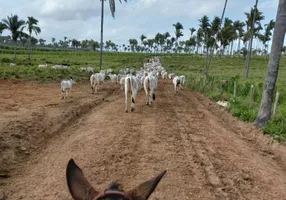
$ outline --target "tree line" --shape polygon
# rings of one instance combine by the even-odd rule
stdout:
[[[211,20],[208,16],[204,15],[198,22],[198,28],[193,27],[188,28],[190,36],[188,40],[179,40],[183,36],[184,25],[179,22],[173,24],[174,30],[173,34],[168,32],[158,33],[152,38],[147,38],[143,33],[138,39],[134,38],[128,40],[128,43],[120,45],[115,43],[110,40],[103,42],[103,49],[106,51],[142,52],[155,53],[185,53],[208,54],[213,47],[216,54],[222,55],[226,54],[231,55],[237,54],[247,56],[247,49],[251,34],[252,23],[254,22],[254,30],[253,35],[257,45],[251,52],[255,55],[267,55],[268,49],[275,23],[272,19],[266,24],[262,25],[262,21],[264,17],[263,13],[257,9],[255,15],[252,7],[249,13],[245,12],[246,20],[242,21],[238,20],[234,21],[229,18],[225,18],[221,24],[220,18],[216,16]],[[76,39],[69,39],[65,36],[58,41],[53,36],[51,43],[47,44],[43,38],[38,39],[32,35],[41,34],[41,30],[38,24],[38,20],[33,17],[29,17],[26,21],[21,19],[16,15],[11,15],[4,19],[0,23],[0,35],[6,30],[10,31],[10,35],[6,36],[0,36],[0,44],[18,46],[22,45],[30,51],[32,46],[37,46],[57,48],[71,48],[76,50],[87,49],[94,51],[99,51],[101,46],[99,42],[94,40],[84,40],[80,41]],[[238,46],[234,49],[234,43]],[[286,51],[285,45],[282,51]]]

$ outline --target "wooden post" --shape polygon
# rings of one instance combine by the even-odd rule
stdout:
[[[211,89],[211,91],[213,91],[214,83],[214,76],[212,76]]]
[[[194,76],[194,85],[193,86],[195,91],[196,87],[196,76]]]
[[[250,108],[253,104],[253,99],[254,91],[254,87],[255,86],[251,85],[250,94]]]
[[[274,103],[273,116],[274,120],[276,120],[277,108],[278,101],[279,99],[279,95],[280,95],[278,91],[276,94],[275,102]]]
[[[204,77],[203,83],[203,87],[205,87],[206,83],[206,74]]]
[[[234,95],[233,93],[235,99],[236,95],[236,81],[234,81]]]
[[[223,93],[223,78],[222,76],[220,83],[220,94],[222,97]]]
[[[203,81],[203,92],[205,92],[206,82],[207,75],[205,73]]]

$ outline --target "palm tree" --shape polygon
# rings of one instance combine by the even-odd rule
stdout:
[[[143,34],[140,36],[141,44],[143,47],[143,42],[147,37]]]
[[[12,38],[14,45],[14,62],[16,59],[16,43],[18,39],[23,32],[23,30],[25,27],[25,21],[23,20],[19,20],[18,15],[12,15],[9,17],[8,15],[7,18],[2,20],[2,21],[5,25],[7,30],[8,29],[11,33]]]
[[[213,56],[214,50],[218,48],[217,39],[217,35],[218,35],[220,30],[220,26],[221,22],[219,17],[215,17],[212,22],[211,25],[211,26],[208,32],[209,37],[207,43],[207,56],[208,54],[208,50],[210,47],[210,55],[206,57],[206,69],[205,74],[208,75],[208,70],[210,65],[211,57]]]
[[[204,15],[200,20],[199,18],[199,26],[202,31],[203,35],[203,38],[204,46],[207,47],[208,37],[210,28],[210,24],[208,16]],[[207,51],[208,53],[208,48]]]
[[[103,42],[103,30],[104,14],[104,1],[107,1],[105,0],[100,0],[102,4],[101,7],[101,40],[100,45],[101,43],[100,48],[100,71],[102,68],[102,58]],[[111,13],[113,18],[115,18],[115,0],[109,0],[110,8]],[[119,0],[120,3],[122,3],[122,0]],[[126,2],[127,2],[127,0],[123,0]]]
[[[193,36],[193,33],[197,30],[193,27],[189,29],[191,33],[191,36]]]
[[[182,24],[180,22],[176,22],[178,23],[172,25],[175,27],[175,31],[176,45],[176,50],[178,47],[178,40],[182,35],[183,37],[183,34],[181,30],[183,30],[184,29]]]
[[[0,23],[0,36],[1,36],[4,30],[8,28],[7,27],[6,24],[5,24],[1,22]]]
[[[268,43],[271,39],[272,34],[272,30],[273,30],[275,26],[275,22],[272,20],[267,24],[265,24],[265,28],[266,26],[264,34],[259,34],[258,37],[262,42],[263,44],[263,50],[264,54],[266,51],[267,53]]]
[[[45,40],[41,38],[39,40],[41,46],[44,46],[46,41],[47,40]]]
[[[260,21],[264,19],[264,17],[261,12],[259,12],[257,8],[258,2],[258,0],[256,0],[256,3],[253,10],[251,7],[251,12],[249,13],[245,13],[247,17],[247,26],[249,31],[248,31],[246,35],[250,35],[250,42],[249,42],[247,58],[246,63],[246,72],[245,77],[248,78],[248,75],[250,63],[252,48],[253,36],[255,35],[257,36],[259,31],[262,29],[260,22]],[[255,27],[256,23],[259,26]]]
[[[7,27],[4,23],[0,22],[0,36],[1,36],[3,32]],[[3,40],[1,38],[0,43],[0,44],[5,40]],[[4,52],[2,51],[1,51],[2,53]]]
[[[163,49],[165,52],[167,49],[167,42],[169,37],[171,37],[170,33],[168,32],[164,32],[166,33],[162,34],[162,38],[161,42],[164,43],[160,45],[163,46],[164,46]]]
[[[198,54],[199,47],[201,47],[201,44],[203,40],[203,31],[200,27],[197,32],[196,41],[197,45],[196,54]]]
[[[29,33],[29,40],[30,46],[28,52],[28,58],[30,61],[30,53],[32,44],[31,39],[33,31],[37,36],[40,32],[41,34],[41,30],[39,26],[37,26],[38,24],[38,20],[33,17],[28,17],[28,21],[26,22],[27,24],[27,29]]]
[[[56,46],[56,43],[55,45],[56,41],[56,38],[53,37],[52,40],[53,45]]]
[[[285,36],[286,28],[286,17],[285,13],[286,7],[286,0],[279,0],[279,3],[277,12],[275,25],[272,43],[271,51],[269,59],[267,75],[266,76],[264,85],[264,89],[263,93],[259,112],[255,123],[257,127],[261,127],[269,121],[271,117],[271,112],[272,102],[278,75],[279,65],[280,60]]]
[[[220,19],[220,23],[218,29],[222,28],[221,27],[221,24],[223,21],[224,16],[226,8],[228,1],[229,0],[225,0],[225,2],[222,14]],[[208,70],[210,66],[214,51],[214,47],[212,47],[212,50],[208,60],[207,69],[205,73],[207,76],[208,74]],[[218,39],[218,34],[216,34],[215,43],[214,41],[215,45]]]
[[[240,22],[238,19],[237,21],[235,21],[233,25],[235,30],[236,30],[237,34],[238,44],[237,51],[241,50],[240,49],[240,46],[242,38],[243,38],[244,34],[245,33],[243,27],[244,29],[245,24],[244,22]]]

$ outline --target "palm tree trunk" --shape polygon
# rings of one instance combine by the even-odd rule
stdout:
[[[213,45],[210,56],[209,57],[208,65],[206,66],[206,70],[205,74],[208,75],[208,71],[210,67],[211,62],[213,55],[214,50],[214,46]],[[224,16],[228,0],[225,0],[225,2],[222,14],[220,21],[221,22],[220,25],[221,26]],[[215,43],[216,43],[218,38],[216,36]]]
[[[238,42],[238,46],[237,51],[240,51],[241,39],[239,37]],[[240,55],[240,54],[239,53],[239,55]]]
[[[233,45],[234,41],[231,42],[230,57],[231,56],[233,55],[232,51],[233,53]]]
[[[256,0],[256,3],[254,9],[253,18],[251,30],[251,36],[248,48],[248,51],[246,63],[246,73],[245,77],[248,78],[248,74],[249,70],[250,62],[252,50],[253,37],[255,24],[256,13],[257,9],[258,0]]]
[[[100,65],[99,67],[101,71],[102,68],[102,58],[103,42],[103,30],[104,14],[104,0],[100,0],[102,1],[101,12],[101,38],[100,53]]]
[[[30,53],[32,44],[31,43],[31,32],[30,35],[29,42],[28,55],[28,59],[30,62]]]
[[[261,127],[269,121],[271,117],[271,111],[273,95],[275,90],[276,82],[278,76],[279,64],[280,60],[285,36],[286,28],[286,17],[285,13],[286,7],[286,0],[279,0],[279,4],[276,19],[272,45],[269,60],[268,67],[268,71],[265,79],[263,95],[262,94],[262,99],[259,112],[255,123],[257,127]]]
[[[16,60],[16,41],[14,41],[14,61],[13,62],[17,61]]]

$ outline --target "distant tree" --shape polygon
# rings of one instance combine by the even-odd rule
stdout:
[[[182,24],[179,22],[178,22],[175,24],[172,25],[175,27],[175,32],[176,46],[176,50],[178,47],[178,39],[183,36],[182,30],[184,29]]]
[[[11,36],[14,44],[14,62],[16,59],[16,45],[17,41],[21,35],[22,33],[23,35],[23,30],[25,27],[25,21],[23,20],[19,20],[19,19],[18,15],[10,15],[12,16],[7,16],[7,18],[2,20],[3,23],[6,29],[7,29],[11,32]]]
[[[41,34],[41,30],[39,26],[37,26],[38,24],[38,20],[33,17],[28,17],[28,19],[26,23],[27,25],[27,29],[29,33],[29,43],[28,58],[30,61],[30,53],[32,45],[32,35],[33,31],[37,36],[40,32]]]

